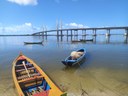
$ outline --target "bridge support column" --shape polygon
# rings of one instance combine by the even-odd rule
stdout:
[[[63,33],[61,29],[60,33],[61,31],[61,36],[63,36]]]
[[[106,36],[106,43],[109,43],[110,41],[110,36]]]
[[[106,36],[110,36],[110,29],[107,29],[107,31]]]
[[[68,29],[67,31],[67,37],[68,35]]]
[[[127,36],[128,36],[128,29],[125,29],[125,31],[124,35]]]
[[[82,39],[85,40],[86,40],[86,30],[82,30]]]
[[[71,32],[71,37],[73,34],[72,33],[72,29]]]
[[[93,29],[93,36],[96,36],[96,29]]]
[[[47,32],[45,32],[45,36],[47,36]]]
[[[42,36],[44,36],[44,32],[43,31]],[[41,33],[40,34],[41,36]]]
[[[63,36],[61,34],[61,43],[63,40]]]
[[[59,36],[59,31],[57,29],[57,36]]]
[[[78,36],[78,30],[74,30],[74,35],[77,36]]]
[[[85,36],[86,36],[86,30],[82,30],[82,35]]]

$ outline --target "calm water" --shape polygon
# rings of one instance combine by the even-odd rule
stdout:
[[[36,37],[30,36],[17,36],[4,37],[0,37],[0,83],[1,81],[0,88],[0,96],[17,96],[16,90],[14,85],[13,82],[11,70],[12,68],[12,62],[18,55],[21,51],[27,56],[35,61],[50,77],[61,89],[62,90],[68,93],[68,96],[128,96],[128,45],[128,41],[126,37],[122,35],[113,35],[109,38],[102,35],[101,37],[100,35],[96,37],[94,42],[80,43],[72,43],[70,40],[82,38],[80,37],[69,37],[67,38],[66,36],[58,38],[54,36],[42,37],[34,36]],[[70,54],[70,52],[78,49],[80,48],[85,48],[87,51],[86,58],[80,66],[75,66],[71,68],[67,68],[61,63],[61,59],[62,60]],[[40,40],[44,40],[44,41],[43,45],[24,45],[23,41],[42,41]],[[92,38],[91,35],[90,37],[86,37],[88,38]]]

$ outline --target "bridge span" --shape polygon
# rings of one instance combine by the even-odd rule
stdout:
[[[67,28],[63,29],[59,29],[51,30],[46,30],[39,32],[34,33],[31,35],[36,36],[48,36],[49,34],[47,33],[55,32],[56,34],[56,36],[64,36],[65,31],[67,36],[79,35],[80,31],[82,32],[82,35],[87,35],[86,32],[89,31],[90,32],[91,30],[92,35],[95,36],[97,35],[97,31],[100,30],[106,30],[106,34],[104,35],[110,36],[111,34],[111,30],[124,30],[124,33],[122,33],[126,36],[128,36],[128,26],[125,26],[121,27],[102,27],[88,28],[71,28],[65,29]]]

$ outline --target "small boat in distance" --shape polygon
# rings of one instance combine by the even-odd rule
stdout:
[[[71,42],[73,43],[80,42],[82,41],[78,40],[72,40]]]
[[[78,63],[85,57],[86,51],[84,49],[80,49],[74,52],[77,52],[75,53],[76,55],[75,59],[72,54],[73,52],[75,51],[71,52],[71,55],[66,58],[65,60],[61,61],[65,66],[70,66],[70,67],[76,64],[80,64]],[[77,53],[79,54],[76,54]]]
[[[62,92],[51,80],[39,66],[32,60],[21,53],[20,54],[15,60],[14,60],[12,64],[13,64],[12,70],[13,80],[17,90],[19,96],[67,96],[67,94]]]
[[[80,39],[81,42],[93,41],[93,37],[92,39]]]
[[[82,39],[78,40],[73,40],[70,42],[74,43],[79,42],[84,42],[93,41],[93,39]]]
[[[24,42],[24,44],[43,44],[43,42]]]

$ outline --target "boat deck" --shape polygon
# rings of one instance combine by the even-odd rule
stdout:
[[[26,60],[26,59],[22,57],[23,58],[19,58],[19,59],[16,63],[15,67],[15,71],[17,78],[17,80],[23,91],[25,95],[26,96],[48,96],[50,88],[50,87],[46,81],[45,79],[40,73],[33,65],[34,64],[32,64]]]

